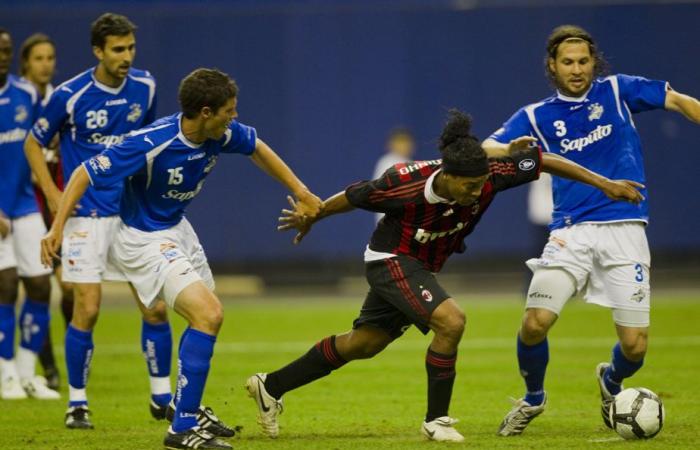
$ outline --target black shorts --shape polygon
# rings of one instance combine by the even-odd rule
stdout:
[[[366,263],[366,275],[370,288],[358,318],[353,323],[353,328],[357,328],[362,325],[370,325],[385,330],[394,339],[401,336],[412,323],[425,335],[429,330],[428,324],[433,311],[444,301],[450,297],[438,283],[433,273],[428,270],[417,260],[404,256],[398,256],[393,258]]]

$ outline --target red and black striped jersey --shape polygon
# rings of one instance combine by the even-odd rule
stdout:
[[[537,147],[507,157],[489,159],[490,176],[483,188],[480,197],[470,205],[462,206],[457,203],[431,202],[426,196],[426,185],[440,169],[442,160],[418,161],[396,164],[389,169],[378,179],[356,183],[348,187],[345,192],[350,203],[356,207],[385,214],[373,233],[369,246],[371,250],[378,252],[406,255],[421,261],[429,271],[438,272],[452,253],[465,251],[464,238],[471,233],[498,192],[535,180],[540,176],[541,154]]]

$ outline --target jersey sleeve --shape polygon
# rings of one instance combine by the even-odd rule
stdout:
[[[255,151],[257,136],[255,128],[233,121],[226,132],[223,139],[224,139],[221,152],[226,153],[238,153],[246,155],[250,155]]]
[[[521,185],[538,179],[541,171],[542,161],[541,147],[532,147],[527,149],[503,158],[489,158],[490,178],[495,191],[501,191]]]
[[[99,154],[81,163],[89,175],[90,182],[95,188],[99,189],[108,187],[118,183],[139,171],[146,164],[146,154],[155,146],[144,139],[145,135],[139,134],[129,136],[119,145],[105,149]]]
[[[345,193],[348,200],[354,207],[370,211],[384,213],[390,213],[402,209],[406,203],[414,201],[412,196],[406,196],[401,194],[406,194],[409,189],[406,185],[398,182],[398,176],[394,167],[393,167],[384,172],[384,174],[375,180],[358,182],[353,184],[346,188]]]
[[[632,113],[636,113],[656,109],[663,109],[665,105],[666,92],[668,88],[668,84],[666,81],[650,80],[642,77],[620,74],[616,76],[618,81],[620,96],[628,106]]]
[[[524,109],[520,109],[505,122],[502,127],[495,131],[489,138],[501,143],[507,144],[512,140],[522,136],[533,135],[533,131],[530,122]]]
[[[62,127],[68,116],[66,105],[70,94],[65,88],[60,88],[52,94],[47,104],[41,109],[37,119],[31,129],[31,133],[40,144],[44,147],[48,147],[53,137]]]

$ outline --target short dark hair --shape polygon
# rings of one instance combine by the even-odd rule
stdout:
[[[113,13],[104,13],[93,22],[91,26],[91,45],[101,48],[104,48],[105,43],[108,36],[126,36],[135,32],[137,27],[125,16]]]
[[[36,33],[29,36],[22,44],[20,48],[20,75],[25,75],[27,70],[27,65],[32,49],[37,45],[44,43],[48,43],[55,48],[54,42],[46,35],[42,33]]]
[[[560,44],[566,41],[583,41],[587,43],[591,54],[595,61],[594,73],[596,77],[604,75],[609,71],[609,64],[605,59],[603,54],[598,48],[596,43],[591,34],[581,27],[576,25],[562,25],[557,27],[552,31],[547,40],[546,55],[544,59],[545,73],[548,79],[554,84],[555,78],[549,67],[549,58],[556,59],[557,54]]]
[[[209,107],[215,112],[225,104],[230,99],[238,96],[238,88],[234,80],[230,78],[227,74],[217,69],[198,68],[185,77],[181,82],[179,87],[178,98],[183,115],[189,119],[196,117],[204,107]]]
[[[443,170],[447,173],[451,172],[447,169],[451,167],[457,168],[464,172],[470,172],[475,171],[480,173],[488,173],[488,164],[487,155],[477,137],[471,133],[472,120],[470,116],[457,109],[450,109],[448,112],[448,119],[439,138],[439,149],[442,155],[443,163]]]

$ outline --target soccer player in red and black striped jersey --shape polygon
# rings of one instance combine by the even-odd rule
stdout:
[[[425,364],[428,381],[428,403],[426,416],[421,429],[423,435],[431,440],[460,442],[465,439],[453,426],[457,421],[447,415],[454,381],[457,350],[465,325],[465,314],[434,277],[452,253],[465,251],[464,238],[472,232],[498,192],[535,180],[541,171],[593,185],[613,199],[640,202],[639,183],[609,180],[556,155],[542,154],[531,137],[522,137],[510,142],[508,157],[488,158],[479,141],[470,133],[471,119],[460,111],[452,110],[439,142],[442,159],[396,164],[376,180],[356,183],[325,201],[320,218],[358,208],[386,214],[378,225],[365,252],[366,275],[371,288],[351,331],[323,339],[299,359],[272,373],[252,375],[247,382],[247,389],[258,405],[259,421],[265,433],[274,438],[278,433],[277,416],[282,410],[281,396],[285,393],[324,376],[352,360],[371,358],[404,333],[411,324],[426,334],[432,329],[434,336],[427,351]],[[279,229],[297,229],[296,244],[307,234],[313,223],[297,213],[294,203],[290,200],[294,210],[284,210]]]

